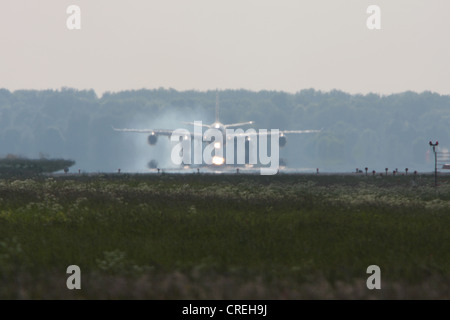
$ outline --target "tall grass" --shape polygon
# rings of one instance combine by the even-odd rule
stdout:
[[[256,176],[172,175],[100,175],[92,177],[84,176],[43,177],[25,180],[0,180],[0,297],[164,298],[268,298],[387,297],[416,297],[449,298],[450,277],[450,184],[444,178],[438,188],[432,187],[432,177],[399,176],[395,177],[284,175],[269,177]],[[74,293],[65,289],[66,267],[73,264],[80,266],[85,285],[81,292]],[[380,266],[385,290],[380,293],[370,292],[365,286],[366,268],[373,263]],[[423,290],[430,285],[434,290]]]

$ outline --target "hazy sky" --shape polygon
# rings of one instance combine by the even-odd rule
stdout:
[[[419,91],[429,90],[450,95],[450,0],[444,0],[275,0],[77,0],[1,0],[0,5],[0,86],[11,90],[71,87],[82,89],[93,88],[100,94],[106,91],[162,87],[180,90],[236,89],[297,91],[306,88],[326,90],[339,89],[353,93],[373,92],[386,94],[408,90]],[[81,30],[68,30],[66,8],[73,3],[81,7]],[[366,25],[368,5],[377,4],[381,9],[381,30],[369,30]]]

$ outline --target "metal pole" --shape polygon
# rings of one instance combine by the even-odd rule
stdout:
[[[439,144],[437,140],[433,145],[432,140],[431,142],[430,140],[429,145],[433,147],[433,151],[435,156],[435,185],[437,188],[437,155],[435,147],[439,145],[437,144]]]
[[[437,186],[437,155],[435,150],[435,146],[433,146],[433,149],[435,157],[435,186]]]

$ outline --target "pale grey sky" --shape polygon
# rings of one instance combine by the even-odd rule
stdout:
[[[11,90],[71,87],[80,89],[94,88],[98,94],[108,91],[162,87],[180,90],[236,89],[297,91],[306,88],[325,90],[338,89],[353,93],[375,92],[385,94],[410,90],[419,92],[427,90],[450,95],[450,0],[444,0],[259,0],[56,0],[1,0],[0,8],[0,86]],[[73,3],[81,7],[81,30],[68,30],[66,26],[66,8]],[[381,30],[367,30],[367,7],[373,4],[381,6]]]

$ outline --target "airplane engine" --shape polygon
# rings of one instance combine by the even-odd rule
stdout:
[[[156,160],[150,160],[152,161],[148,162],[147,167],[150,169],[156,169],[158,166],[158,164]]]
[[[148,138],[148,143],[151,145],[155,145],[157,142],[157,135],[151,134],[153,135],[149,135]]]
[[[279,140],[279,145],[280,147],[284,147],[286,145],[287,141],[286,135],[285,137],[282,133],[282,135],[280,135]]]

